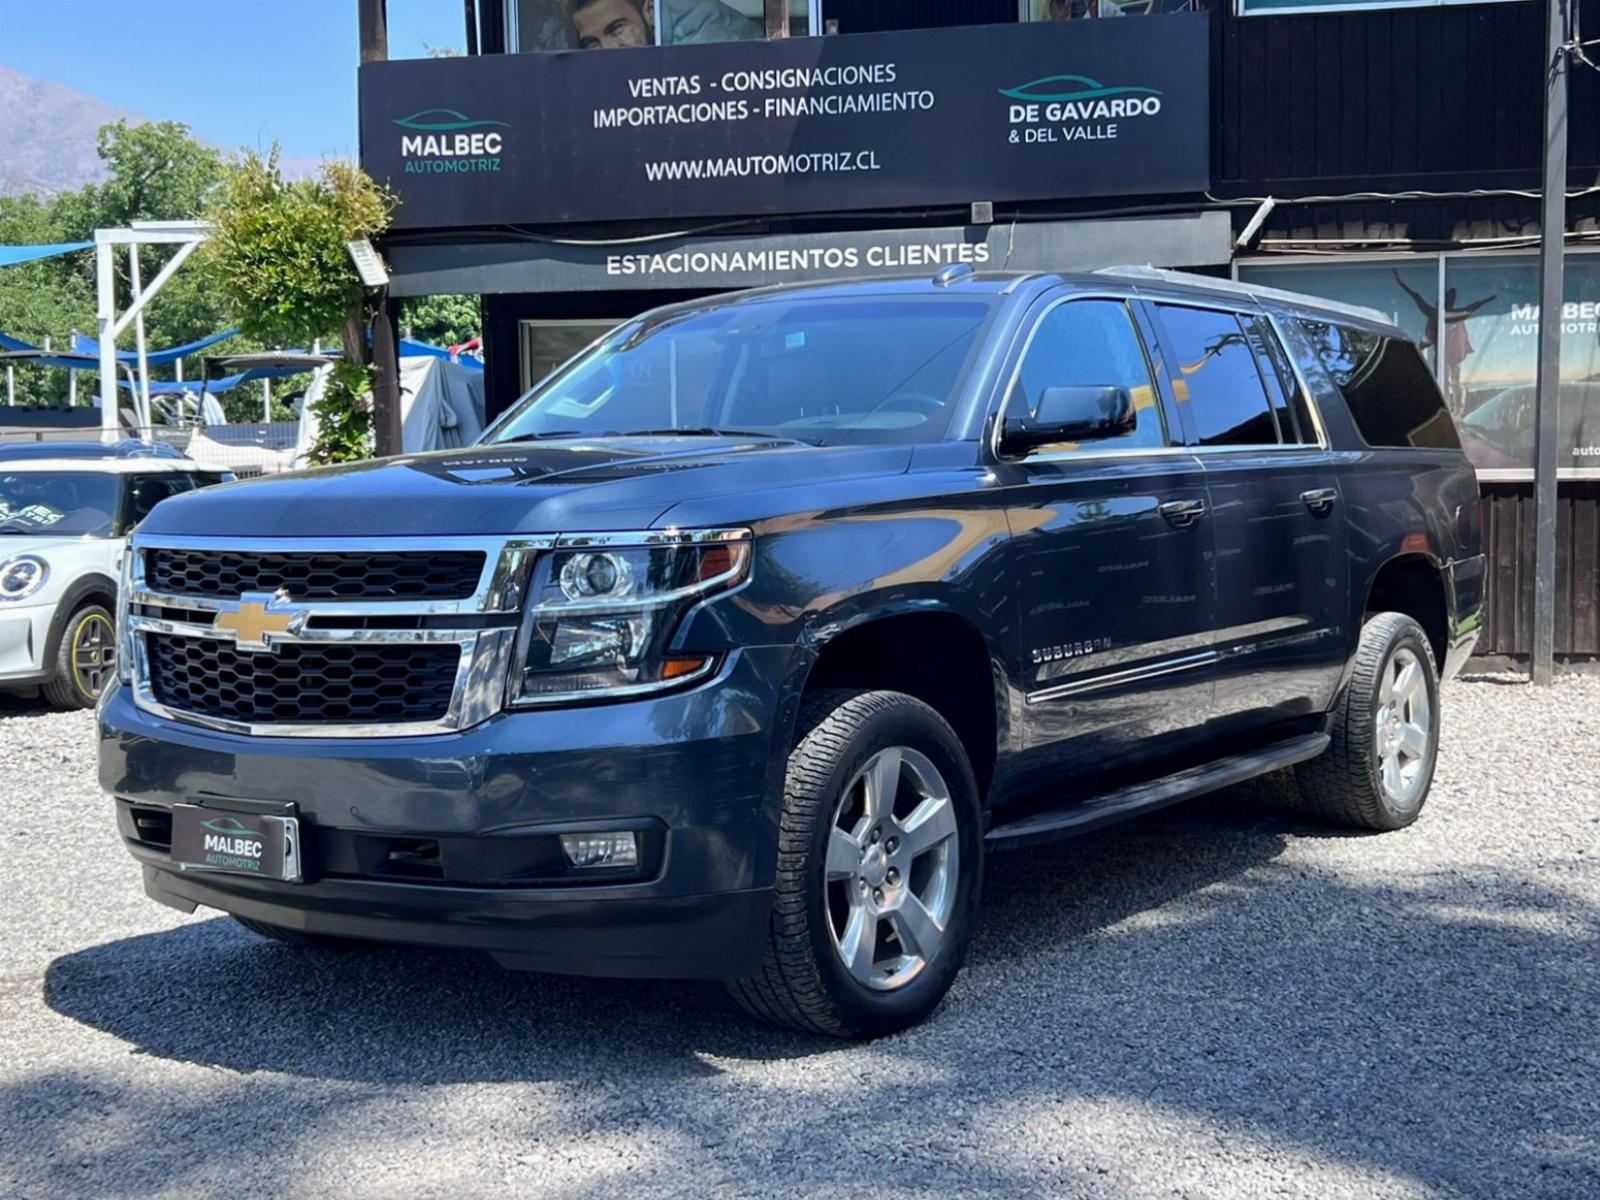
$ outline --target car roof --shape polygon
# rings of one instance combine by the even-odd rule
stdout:
[[[0,461],[33,459],[164,460],[168,461],[183,460],[185,456],[174,447],[160,442],[146,442],[133,438],[126,438],[107,444],[95,439],[84,438],[76,440],[24,441],[0,444]]]
[[[10,457],[0,454],[0,474],[60,472],[95,473],[113,475],[202,471],[199,464],[186,458],[108,458],[79,455]]]
[[[1138,265],[1112,266],[1084,274],[1011,270],[978,270],[963,263],[929,272],[804,283],[777,284],[691,300],[653,311],[653,317],[713,306],[757,304],[778,299],[804,299],[848,296],[902,296],[961,295],[1012,296],[1024,304],[1041,293],[1058,288],[1102,293],[1113,280],[1130,294],[1152,299],[1194,300],[1235,305],[1245,303],[1327,320],[1407,340],[1414,339],[1380,311],[1241,281]]]

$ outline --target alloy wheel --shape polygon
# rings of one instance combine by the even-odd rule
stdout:
[[[113,625],[105,616],[97,612],[90,612],[77,626],[74,632],[70,658],[74,681],[81,693],[90,700],[98,699],[115,667],[115,637]]]
[[[881,992],[902,987],[915,978],[936,955],[944,939],[956,901],[960,862],[958,828],[954,803],[944,777],[926,756],[910,747],[894,746],[876,752],[843,790],[835,808],[827,849],[825,879],[831,940],[847,972],[862,985]]]
[[[1425,778],[1428,755],[1432,736],[1432,711],[1425,670],[1415,651],[1403,646],[1392,655],[1381,676],[1375,722],[1376,751],[1381,786],[1391,801],[1409,806],[1416,798]]]

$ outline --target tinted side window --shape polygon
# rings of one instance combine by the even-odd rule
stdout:
[[[1036,414],[1044,388],[1066,386],[1116,387],[1128,390],[1137,420],[1134,429],[1119,437],[1094,440],[1093,448],[1159,447],[1166,444],[1157,395],[1142,343],[1125,304],[1110,300],[1078,300],[1059,304],[1043,317],[1026,350],[1007,410],[1012,415]]]
[[[1274,444],[1280,441],[1277,425],[1252,351],[1237,316],[1229,312],[1159,304],[1162,321],[1173,348],[1172,380],[1179,403],[1188,405],[1201,445],[1251,445]]]
[[[1287,353],[1272,326],[1265,318],[1246,315],[1242,321],[1252,347],[1257,356],[1259,369],[1267,387],[1284,441],[1299,444],[1315,444],[1318,440],[1317,428]]]
[[[1460,448],[1459,439],[1433,375],[1414,343],[1324,322],[1304,320],[1300,323],[1322,364],[1344,396],[1360,434],[1371,447]]]

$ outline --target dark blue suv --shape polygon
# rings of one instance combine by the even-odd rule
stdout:
[[[100,707],[100,774],[151,897],[182,910],[216,907],[265,936],[312,945],[352,939],[476,947],[517,968],[591,974],[720,977],[753,1013],[805,1029],[855,1037],[891,1031],[925,1016],[949,988],[971,938],[987,854],[1078,832],[1290,765],[1311,808],[1350,827],[1393,830],[1416,819],[1429,789],[1439,737],[1439,685],[1471,651],[1484,597],[1476,481],[1419,350],[1379,314],[1240,285],[1132,267],[1078,277],[951,270],[928,278],[775,288],[661,309],[621,326],[543,381],[471,447],[228,485],[163,503],[134,536],[121,591],[122,678]]]

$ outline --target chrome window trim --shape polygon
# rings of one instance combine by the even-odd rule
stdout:
[[[1158,403],[1158,413],[1166,443],[1162,446],[1146,447],[1110,447],[1101,450],[1028,452],[1020,456],[1008,456],[1001,452],[1001,435],[1006,414],[1016,390],[1022,366],[1042,324],[1059,306],[1077,301],[1094,300],[1118,302],[1126,308],[1139,298],[1127,292],[1103,291],[1080,291],[1058,296],[1048,302],[1023,335],[1019,351],[1001,390],[990,431],[989,450],[995,461],[1010,464],[1084,460],[1093,457],[1131,457],[1143,455],[1191,452],[1193,448],[1172,441],[1172,431],[1167,429],[1165,410]],[[1146,361],[1151,385],[1160,396],[1159,382],[1143,332],[1131,311],[1127,314]]]
[[[1317,450],[1330,450],[1320,411],[1292,350],[1274,314],[1259,306],[1247,308],[1229,304],[1221,300],[1209,302],[1202,298],[1175,298],[1167,296],[1144,297],[1154,307],[1181,307],[1228,314],[1238,318],[1246,314],[1265,319],[1290,363],[1298,387],[1312,415],[1320,439],[1317,443],[1294,442],[1207,445],[1197,444],[1188,448],[1201,454],[1235,451],[1271,452]],[[1272,411],[1271,396],[1265,396]],[[1264,382],[1262,394],[1266,395]]]
[[[1295,446],[1308,447],[1312,446],[1325,451],[1332,448],[1316,397],[1305,376],[1301,365],[1285,335],[1282,324],[1277,314],[1264,308],[1261,313],[1275,336],[1289,364],[1302,399],[1311,415],[1317,437],[1317,443],[1296,443]]]

